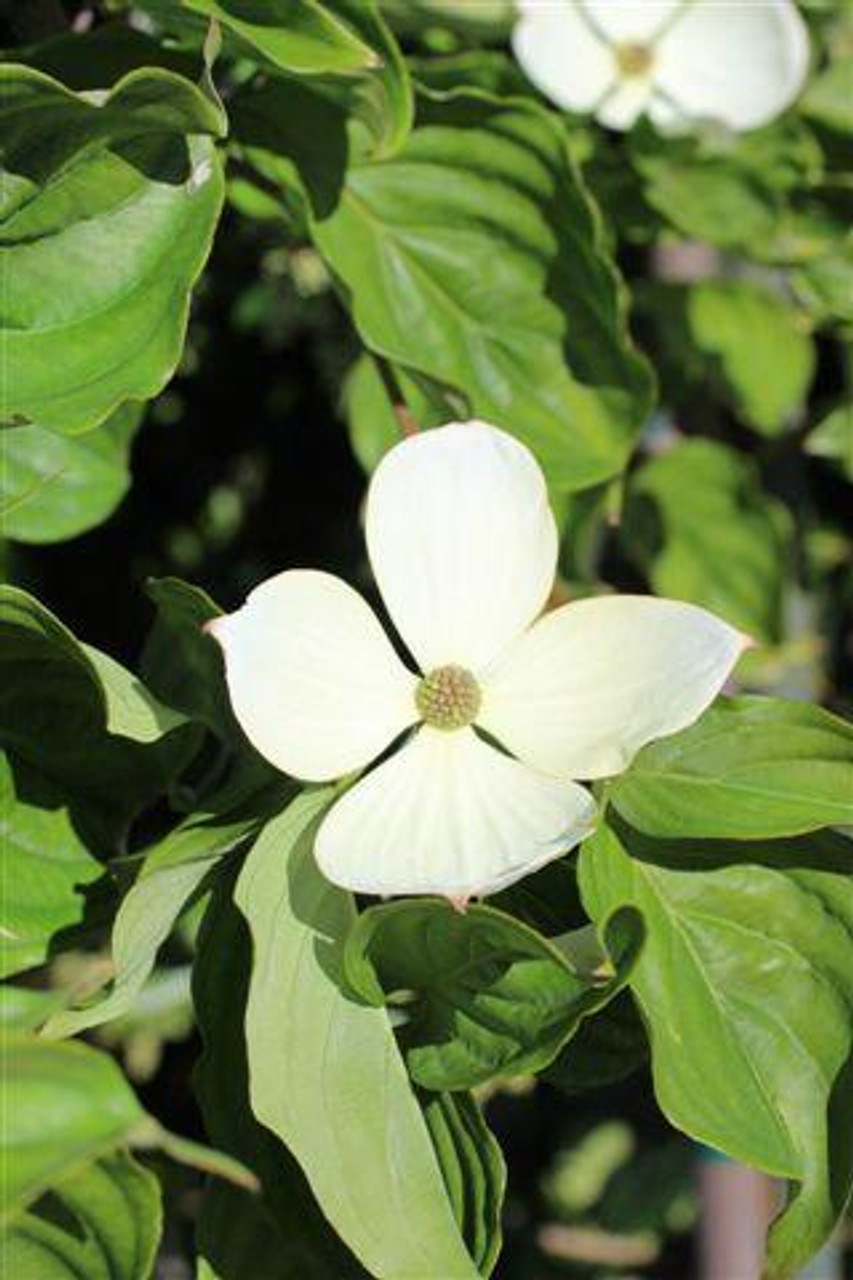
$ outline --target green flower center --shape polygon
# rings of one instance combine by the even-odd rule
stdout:
[[[621,77],[630,78],[641,77],[649,72],[654,62],[654,53],[652,47],[639,42],[626,42],[615,46],[614,52]]]
[[[455,730],[471,724],[478,714],[481,703],[481,692],[476,680],[468,670],[456,665],[447,665],[435,669],[421,679],[415,691],[415,700],[418,711],[424,722],[435,728],[443,730]]]

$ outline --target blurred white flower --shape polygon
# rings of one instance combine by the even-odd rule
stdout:
[[[484,423],[453,424],[406,439],[385,456],[370,484],[365,527],[370,560],[385,606],[422,675],[401,662],[369,605],[346,582],[324,572],[284,571],[253,590],[242,609],[215,621],[211,629],[224,649],[228,685],[235,713],[251,742],[273,765],[304,780],[325,781],[362,769],[402,736],[396,750],[339,798],[323,820],[314,845],[320,867],[330,880],[348,888],[380,895],[435,892],[457,896],[495,892],[573,847],[592,830],[597,813],[593,797],[573,779],[596,779],[621,772],[641,745],[689,725],[718,693],[744,645],[744,637],[708,612],[687,603],[631,596],[584,599],[537,618],[548,598],[557,568],[557,533],[541,470],[530,452],[512,437]]]
[[[526,74],[543,93],[564,110],[594,114],[601,123],[616,130],[628,130],[644,112],[662,130],[679,132],[704,119],[719,122],[736,131],[753,129],[769,122],[792,103],[803,86],[809,65],[809,40],[805,23],[792,0],[517,0],[519,19],[513,34],[513,51]]]

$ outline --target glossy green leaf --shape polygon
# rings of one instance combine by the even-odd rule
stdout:
[[[150,1280],[161,1233],[160,1188],[156,1177],[125,1152],[118,1152],[95,1162],[62,1183],[54,1197],[22,1215],[0,1239],[0,1250],[9,1275],[19,1280],[121,1280]]]
[[[714,611],[756,639],[769,642],[778,638],[781,629],[782,585],[789,526],[784,509],[761,489],[753,462],[723,444],[704,439],[690,439],[647,461],[636,473],[629,488],[623,528],[624,549],[646,569],[657,594],[697,603]]]
[[[842,403],[835,408],[810,432],[805,444],[806,451],[812,456],[832,460],[849,481],[853,481],[853,403]]]
[[[470,1253],[481,1275],[489,1276],[497,1261],[501,1246],[501,1213],[506,1180],[506,1171],[500,1147],[491,1133],[475,1100],[467,1093],[424,1094],[422,1101],[424,1115],[456,1218]]]
[[[246,1017],[251,1104],[258,1119],[283,1141],[298,1160],[327,1219],[348,1246],[377,1280],[395,1280],[404,1275],[416,1280],[473,1280],[478,1275],[459,1234],[423,1118],[410,1086],[385,1011],[356,1002],[341,990],[342,942],[356,915],[351,896],[327,882],[315,865],[312,846],[313,827],[334,793],[327,787],[307,792],[267,826],[246,859],[235,898],[249,925],[255,952]]]
[[[232,900],[234,873],[231,867],[216,877],[199,935],[193,974],[193,997],[204,1046],[193,1080],[209,1139],[254,1170],[261,1182],[260,1196],[215,1179],[206,1185],[197,1232],[199,1254],[219,1280],[290,1280],[297,1276],[302,1280],[366,1280],[367,1274],[342,1244],[318,1208],[299,1165],[278,1139],[255,1119],[250,1106],[243,1010],[246,1004],[252,965],[251,941],[246,922]]]
[[[308,94],[298,103],[287,87],[271,85],[234,103],[235,130],[269,180],[281,185],[283,196],[311,226],[311,235],[342,285],[364,344],[398,364],[404,376],[425,375],[455,397],[456,417],[479,416],[513,432],[533,448],[555,488],[579,489],[615,474],[623,468],[650,403],[650,377],[627,337],[622,287],[604,247],[601,228],[557,121],[528,102],[504,102],[474,93],[421,97],[417,126],[402,150],[389,161],[347,163],[347,140],[323,99]],[[305,146],[306,119],[313,137],[324,137],[323,148]]]
[[[144,1121],[144,1114],[114,1060],[79,1043],[52,1044],[26,1036],[4,1033],[0,1040],[4,1083],[3,1178],[0,1217],[4,1222],[38,1196],[76,1174],[86,1164],[126,1143]]]
[[[226,28],[240,35],[282,70],[300,74],[354,74],[375,68],[379,60],[375,52],[346,21],[334,1],[320,0],[182,0],[186,7],[219,20]]]
[[[185,763],[196,747],[196,732],[179,712],[160,703],[134,675],[103,653],[80,643],[52,613],[27,593],[9,586],[0,588],[0,744],[56,787],[76,824],[79,810],[85,819],[90,846],[103,844],[109,852],[133,815],[164,790],[173,774]]]
[[[142,419],[139,406],[129,405],[117,409],[99,429],[68,438],[34,425],[18,427],[3,434],[3,465],[0,469],[0,527],[7,538],[37,545],[76,537],[106,520],[120,503],[130,486],[130,446]]]
[[[237,807],[222,812],[192,815],[156,844],[147,855],[139,876],[121,903],[113,925],[111,943],[114,980],[110,994],[83,1009],[62,1011],[49,1020],[43,1034],[52,1037],[65,1037],[123,1016],[132,1006],[152,972],[159,951],[181,914],[215,862],[247,841],[259,830],[269,815],[282,807],[288,784],[249,794]]]
[[[347,981],[361,998],[378,1005],[403,992],[406,1021],[401,1033],[410,1075],[421,1086],[437,1091],[468,1089],[500,1075],[528,1074],[544,1068],[577,1029],[583,1017],[605,1004],[626,981],[640,938],[632,939],[616,958],[617,976],[597,981],[533,929],[489,906],[472,906],[462,915],[443,900],[421,899],[372,907],[359,916],[348,939],[343,963]]]
[[[586,906],[600,926],[625,905],[640,911],[646,922],[646,941],[630,982],[650,1033],[654,1082],[659,1103],[671,1122],[705,1144],[799,1185],[770,1235],[768,1277],[792,1276],[831,1234],[853,1184],[853,1149],[848,1138],[853,1093],[853,845],[840,837],[814,836],[798,841],[742,845],[719,842],[660,842],[603,827],[582,848],[580,872]]]
[[[696,285],[690,292],[687,309],[688,320],[695,343],[711,362],[711,367],[744,422],[766,435],[775,435],[791,423],[793,414],[803,405],[815,371],[815,350],[802,315],[777,295],[755,285],[731,281],[709,281]]]
[[[274,67],[291,74],[345,77],[338,85],[327,83],[326,90],[367,127],[375,149],[379,155],[392,153],[402,143],[411,126],[413,109],[408,73],[399,49],[374,0],[183,0],[186,7],[218,19],[228,32],[233,32]]]
[[[130,73],[108,93],[76,94],[42,73],[20,65],[0,66],[3,196],[0,206],[0,258],[5,284],[0,321],[7,371],[3,419],[75,434],[99,424],[126,399],[146,399],[161,389],[175,370],[183,343],[189,292],[207,257],[222,198],[222,177],[210,137],[224,130],[219,110],[195,85],[167,70],[149,69]]]
[[[448,385],[467,400],[470,413],[511,430],[532,447],[554,486],[567,489],[583,488],[621,470],[648,405],[648,372],[628,343],[619,283],[603,248],[596,218],[560,131],[551,118],[525,103],[502,103],[479,95],[423,100],[417,128],[398,157],[389,163],[357,165],[349,171],[340,202],[330,215],[315,220],[314,239],[349,292],[356,325],[368,347]]]
[[[26,765],[0,752],[0,863],[3,891],[0,901],[0,977],[20,972],[42,963],[48,956],[54,936],[83,924],[93,904],[92,889],[104,874],[104,866],[91,855],[57,789]]]
[[[825,827],[853,823],[853,726],[812,704],[760,697],[721,700],[688,729],[645,747],[628,770],[611,784],[607,794],[624,818],[643,833],[663,837],[762,839],[799,835]]]

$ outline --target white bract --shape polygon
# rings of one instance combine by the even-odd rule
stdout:
[[[434,429],[396,445],[378,466],[369,488],[365,528],[371,565],[388,612],[421,674],[414,673],[397,655],[368,603],[345,582],[327,573],[291,569],[253,590],[243,607],[211,627],[224,649],[228,685],[235,713],[252,743],[273,765],[301,779],[324,782],[364,768],[400,737],[396,750],[334,802],[317,832],[317,862],[331,882],[379,895],[437,892],[453,897],[495,892],[572,848],[594,828],[597,809],[591,794],[576,781],[620,773],[643,744],[689,725],[718,693],[744,645],[744,637],[711,614],[693,605],[635,596],[584,599],[539,616],[552,589],[557,563],[557,533],[540,467],[522,443],[488,424],[473,422]]]
[[[543,93],[563,109],[594,114],[603,125],[620,130],[629,129],[644,112],[663,130],[681,131],[702,120],[713,120],[740,132],[768,123],[793,102],[805,82],[809,61],[809,40],[806,26],[792,0],[517,0],[519,19],[513,34],[513,51],[526,74]]]

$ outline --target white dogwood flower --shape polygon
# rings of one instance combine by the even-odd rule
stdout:
[[[594,828],[597,805],[579,782],[622,772],[641,745],[689,725],[718,693],[743,647],[744,637],[716,617],[693,605],[635,596],[584,599],[539,617],[551,591],[557,563],[557,533],[541,469],[527,448],[497,428],[473,421],[428,431],[398,444],[382,460],[369,487],[365,528],[370,561],[388,612],[419,670],[417,674],[401,661],[367,602],[345,582],[328,573],[290,569],[260,584],[237,612],[216,620],[211,629],[223,647],[231,704],[250,741],[273,765],[301,779],[326,782],[365,768],[394,742],[397,748],[334,802],[318,831],[314,850],[323,873],[339,886],[380,895],[436,892],[454,897],[495,892],[572,848]]]
[[[519,19],[513,34],[513,50],[526,75],[546,96],[563,109],[594,114],[603,125],[619,130],[629,129],[644,112],[663,130],[680,131],[701,120],[714,120],[740,132],[768,123],[794,101],[803,86],[809,65],[809,40],[805,23],[792,0],[517,0]]]

